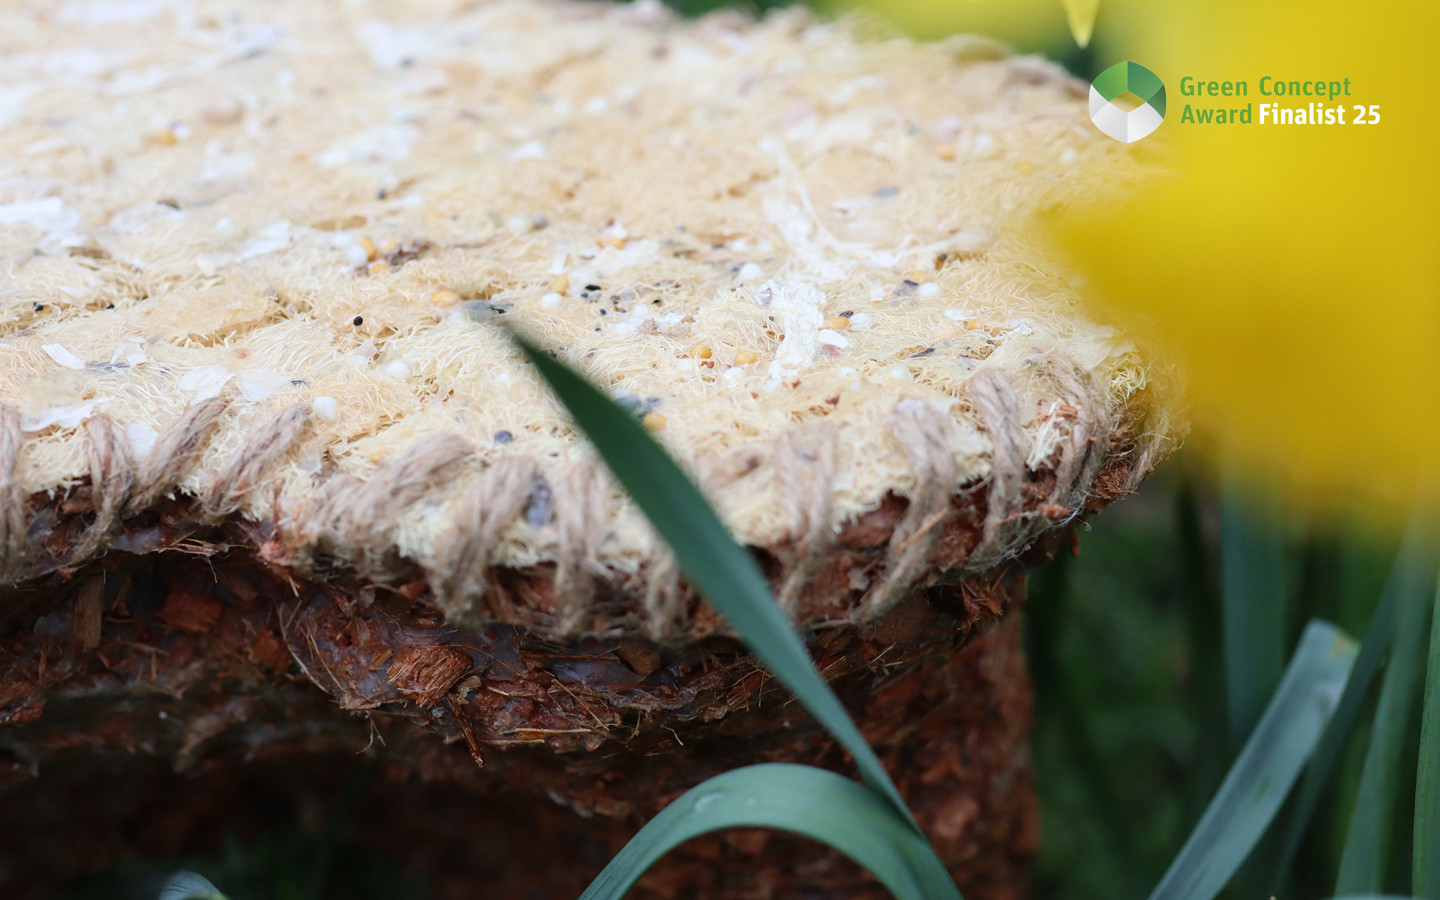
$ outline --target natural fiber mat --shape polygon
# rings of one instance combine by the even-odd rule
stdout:
[[[188,520],[262,522],[249,542],[268,560],[305,571],[338,564],[382,580],[417,570],[447,614],[471,621],[514,614],[557,634],[639,627],[670,636],[688,617],[651,577],[648,600],[594,611],[595,581],[630,580],[657,558],[656,544],[495,325],[509,321],[551,345],[637,410],[715,499],[742,541],[782,551],[788,569],[808,576],[832,546],[836,529],[898,495],[909,505],[879,554],[847,572],[851,595],[815,614],[867,615],[941,568],[985,569],[1081,511],[1092,493],[1127,491],[1170,444],[1147,396],[1148,371],[1126,339],[1080,318],[1065,279],[1041,267],[1019,224],[1039,207],[1094,198],[1096,160],[1118,152],[1087,123],[1077,85],[1054,66],[965,38],[922,47],[787,13],[753,26],[728,16],[681,24],[654,8],[547,3],[387,4],[383,11],[338,2],[253,5],[72,2],[47,15],[16,7],[5,14],[4,104],[0,316],[0,485],[6,497],[0,564],[11,582],[76,564],[126,541],[127,525],[171,496],[189,498]],[[984,518],[974,544],[943,556],[947,496],[985,484]],[[557,598],[494,598],[493,568],[554,565]],[[69,497],[43,513],[21,497]],[[794,607],[804,577],[783,592]]]

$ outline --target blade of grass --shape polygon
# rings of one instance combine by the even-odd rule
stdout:
[[[513,339],[547,382],[624,487],[674,553],[678,565],[691,583],[725,618],[740,637],[809,712],[849,751],[866,785],[889,802],[899,815],[919,831],[892,781],[834,693],[818,673],[801,640],[772,597],[768,584],[752,557],[735,542],[698,489],[632,416],[620,408],[582,377],[521,335],[512,332]]]
[[[1416,567],[1426,565],[1431,546],[1427,538],[1430,527],[1418,517],[1409,527],[1367,631],[1338,705],[1317,746],[1298,791],[1294,810],[1287,823],[1285,837],[1277,857],[1271,893],[1277,894],[1318,804],[1344,754],[1349,737],[1388,650],[1395,631],[1398,600],[1410,576],[1405,573]]]
[[[1431,632],[1422,718],[1414,818],[1412,889],[1414,896],[1423,900],[1440,900],[1440,584],[1437,585],[1432,608]]]
[[[1278,687],[1220,788],[1175,861],[1150,896],[1150,900],[1210,900],[1226,885],[1260,839],[1306,762],[1333,709],[1355,657],[1355,643],[1331,624],[1317,621],[1309,623]]]
[[[209,881],[196,873],[187,871],[178,871],[170,876],[160,890],[157,900],[225,900],[224,895]]]
[[[1434,567],[1425,564],[1403,566],[1397,594],[1397,618],[1391,653],[1383,678],[1355,805],[1350,818],[1335,890],[1337,894],[1358,894],[1381,891],[1384,883],[1400,779],[1400,767],[1427,638]]]
[[[745,767],[711,778],[681,796],[659,813],[617,854],[581,896],[580,900],[619,900],[645,871],[669,850],[698,835],[731,827],[756,826],[784,830],[806,836],[833,846],[867,868],[900,900],[959,900],[959,894],[944,867],[924,840],[883,798],[844,777],[817,767],[775,763]]]
[[[1221,504],[1223,650],[1227,704],[1232,752],[1245,741],[1280,680],[1284,664],[1285,644],[1286,552],[1278,498],[1270,491],[1255,488],[1234,471],[1226,472]]]

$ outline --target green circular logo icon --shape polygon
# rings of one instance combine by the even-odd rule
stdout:
[[[1111,138],[1128,143],[1136,141],[1152,133],[1162,123],[1165,112],[1165,88],[1160,79],[1148,69],[1134,62],[1124,61],[1107,68],[1093,80],[1089,95],[1089,109],[1092,120],[1098,129]]]

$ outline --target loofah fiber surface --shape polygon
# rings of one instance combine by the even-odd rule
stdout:
[[[633,408],[715,499],[739,539],[774,555],[783,601],[806,620],[865,618],[944,571],[983,572],[1021,551],[1042,533],[1133,487],[1175,441],[1156,374],[1124,336],[1082,318],[1073,288],[1024,236],[1027,217],[1052,205],[1093,202],[1124,151],[1088,123],[1081,87],[1055,66],[964,37],[925,46],[787,12],[756,23],[726,14],[686,23],[649,4],[73,2],[49,8],[13,4],[0,11],[0,493],[0,573],[13,583],[72,568],[103,552],[183,549],[185,528],[241,522],[229,540],[288,572],[354,571],[363,579],[416,585],[456,621],[514,617],[553,633],[639,628],[670,635],[690,617],[656,543],[497,326],[507,322],[549,345]],[[553,596],[504,590],[495,572],[553,567]],[[803,590],[840,546],[848,552],[822,603]],[[159,516],[173,536],[146,539]]]

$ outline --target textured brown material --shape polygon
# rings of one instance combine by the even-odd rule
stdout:
[[[104,643],[85,654],[67,653],[69,610],[93,602],[93,580],[76,587],[27,634],[11,633],[1,683],[29,694],[0,698],[9,721],[0,791],[0,815],[11,821],[25,808],[27,827],[0,846],[7,897],[47,897],[61,881],[139,853],[214,851],[222,824],[244,831],[255,814],[228,792],[232,779],[262,783],[272,797],[299,790],[311,767],[345,767],[358,750],[385,760],[384,778],[350,825],[351,834],[438,880],[440,897],[474,896],[476,877],[484,877],[484,896],[572,897],[621,839],[680,792],[707,776],[750,762],[788,759],[847,769],[846,758],[731,640],[717,637],[684,650],[630,641],[622,654],[600,639],[562,646],[504,626],[464,632],[440,624],[426,606],[387,591],[365,611],[347,616],[332,599],[342,588],[302,585],[298,593],[240,560],[160,558],[153,565],[109,573]],[[1031,711],[1016,614],[1023,583],[999,572],[992,583],[968,582],[917,594],[865,629],[848,626],[812,635],[810,650],[890,770],[968,898],[999,900],[1020,896],[1037,826],[1025,740]],[[689,844],[647,878],[639,897],[741,896],[879,897],[884,893],[850,863],[795,838],[742,831]],[[491,833],[532,827],[529,852],[489,852]],[[430,819],[447,823],[439,847],[396,841]],[[99,776],[122,784],[76,818],[73,792],[100,790]],[[312,679],[355,715],[336,715]],[[422,786],[438,781],[454,789],[447,802]],[[142,761],[159,755],[173,775]],[[189,817],[195,828],[168,827]],[[536,870],[539,846],[549,863]],[[426,738],[438,731],[450,747]]]

